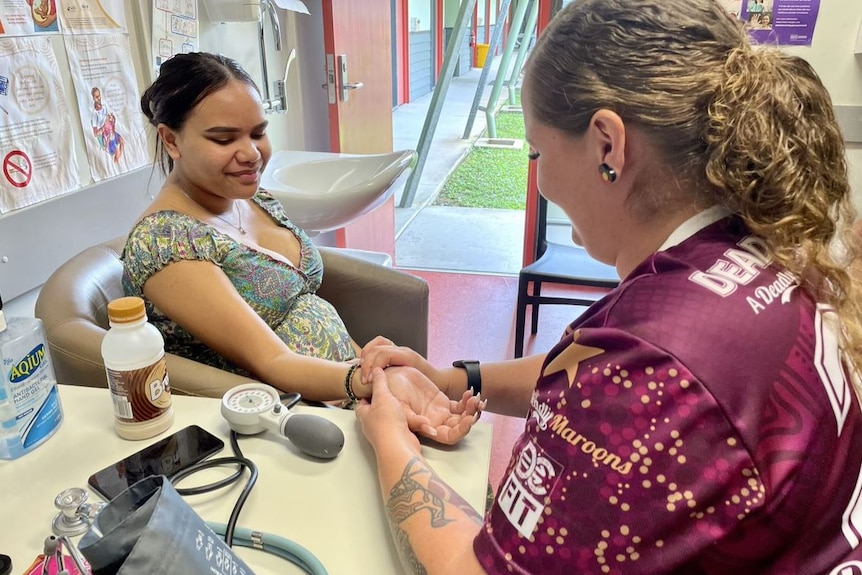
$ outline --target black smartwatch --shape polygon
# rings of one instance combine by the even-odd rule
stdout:
[[[461,368],[465,370],[467,375],[467,388],[471,390],[475,396],[481,392],[481,383],[480,362],[477,360],[456,360],[452,365],[457,368]]]

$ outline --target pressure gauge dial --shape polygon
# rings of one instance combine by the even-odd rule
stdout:
[[[272,411],[276,405],[281,405],[278,391],[269,385],[258,383],[249,383],[237,386],[227,391],[222,399],[221,408],[221,414],[228,422],[231,428],[241,434],[254,434],[262,432],[266,428],[261,420],[261,414]]]

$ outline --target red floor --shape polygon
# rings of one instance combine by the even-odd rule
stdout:
[[[513,358],[515,312],[518,281],[517,277],[409,270],[402,270],[427,280],[430,289],[429,316],[429,360],[436,365],[446,365],[457,359],[478,359],[485,362]],[[491,485],[496,489],[508,465],[513,444],[523,429],[524,419],[502,416],[485,412],[481,419],[494,425],[490,474]],[[558,339],[567,324],[571,322],[583,308],[569,305],[549,305],[541,307],[537,334],[531,338],[528,332],[524,354],[536,353],[548,350]],[[553,286],[543,287],[543,294],[554,294]]]

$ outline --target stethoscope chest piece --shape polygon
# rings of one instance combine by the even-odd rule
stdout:
[[[55,535],[68,537],[80,535],[87,531],[93,518],[105,504],[87,504],[88,494],[83,488],[73,487],[63,491],[55,497],[54,504],[61,511],[53,518],[52,529]]]

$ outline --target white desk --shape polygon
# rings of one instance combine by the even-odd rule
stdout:
[[[345,434],[345,447],[336,459],[323,461],[304,456],[286,440],[271,433],[240,439],[240,449],[260,467],[260,477],[240,516],[238,525],[283,536],[302,544],[320,559],[331,575],[403,573],[389,531],[378,486],[374,456],[352,411],[296,406],[296,412],[315,413],[334,421]],[[44,538],[51,534],[51,522],[57,511],[53,504],[54,496],[67,487],[86,487],[89,475],[157,440],[133,442],[120,439],[113,430],[111,399],[107,390],[60,385],[60,393],[65,419],[57,433],[38,449],[14,461],[0,461],[0,551],[13,557],[13,575],[20,575],[41,551]],[[479,422],[459,447],[423,446],[423,453],[436,472],[481,513],[486,499],[492,430],[490,424]],[[218,412],[220,400],[174,396],[175,424],[159,438],[194,423],[224,439],[226,447],[219,455],[230,455],[229,428]],[[229,488],[186,499],[204,520],[226,522],[245,481],[240,481]],[[237,552],[258,575],[303,573],[299,568],[275,556],[239,547]],[[179,484],[185,487],[205,483],[214,471],[206,471]],[[90,501],[102,500],[91,490]]]

